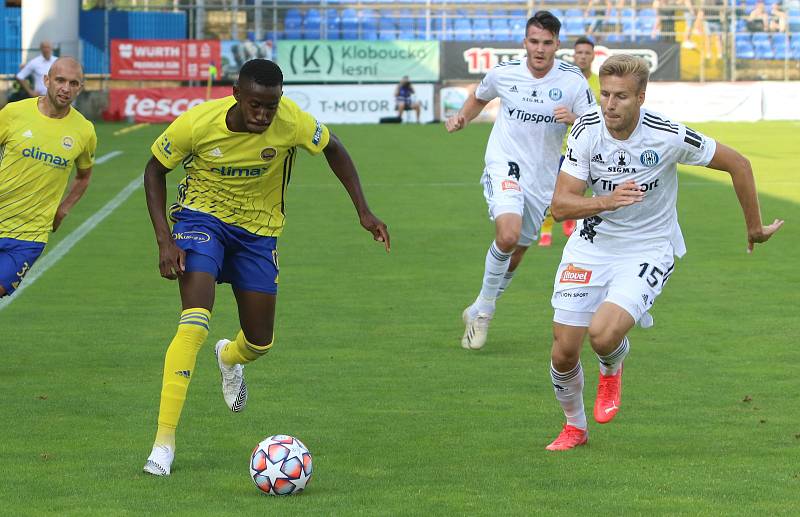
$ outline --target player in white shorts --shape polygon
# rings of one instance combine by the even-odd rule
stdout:
[[[453,132],[464,128],[492,99],[500,97],[501,105],[487,145],[482,182],[490,216],[496,227],[495,239],[487,253],[481,291],[474,303],[463,311],[462,317],[466,327],[462,342],[464,349],[479,349],[485,344],[489,322],[494,315],[496,298],[505,290],[525,252],[538,235],[541,224],[550,204],[561,157],[561,145],[568,126],[580,115],[587,111],[596,103],[585,78],[577,67],[555,59],[555,53],[559,46],[560,21],[547,11],[540,11],[528,20],[523,45],[527,53],[525,60],[504,62],[489,71],[458,113],[446,121],[447,131]]]
[[[754,244],[767,241],[784,223],[780,219],[763,227],[752,170],[748,160],[734,150],[667,118],[642,108],[649,71],[645,60],[628,55],[613,55],[600,67],[601,107],[577,119],[568,139],[566,157],[557,181],[551,207],[555,220],[583,219],[567,243],[556,276],[552,304],[554,308],[554,340],[551,359],[551,376],[556,396],[568,420],[556,440],[546,447],[550,450],[565,450],[586,443],[588,436],[583,400],[583,373],[579,356],[586,333],[601,365],[594,417],[598,423],[610,422],[620,407],[622,364],[630,346],[626,335],[638,320],[643,322],[674,268],[673,256],[682,256],[686,251],[677,218],[677,163],[701,165],[729,173],[745,217],[750,252]],[[587,185],[593,192],[593,198],[583,197]]]

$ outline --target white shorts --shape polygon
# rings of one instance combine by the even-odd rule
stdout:
[[[603,302],[611,302],[625,309],[636,322],[652,307],[674,269],[674,258],[672,246],[667,242],[661,249],[633,252],[626,254],[620,252],[604,253],[575,233],[569,241],[563,252],[562,261],[558,268],[554,283],[554,292],[551,302],[555,312],[554,321],[567,325],[588,327],[593,315]]]
[[[537,239],[544,218],[549,208],[549,201],[553,196],[535,195],[527,190],[513,175],[509,175],[508,169],[501,170],[487,167],[482,175],[481,182],[484,187],[484,195],[488,205],[490,219],[493,220],[501,214],[510,213],[516,214],[522,217],[522,226],[518,246],[528,247]],[[548,201],[544,201],[545,197]]]

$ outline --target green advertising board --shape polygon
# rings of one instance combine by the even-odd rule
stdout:
[[[351,41],[279,40],[277,44],[277,61],[284,73],[284,82],[395,82],[406,75],[414,82],[437,81],[439,77],[439,43],[435,41]]]

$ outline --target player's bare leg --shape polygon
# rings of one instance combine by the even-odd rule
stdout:
[[[221,375],[223,397],[227,406],[234,412],[241,412],[246,405],[248,393],[243,374],[244,365],[266,354],[272,346],[276,295],[245,290],[234,287],[233,291],[237,302],[241,330],[233,341],[225,339],[218,341],[215,347],[215,351]]]
[[[161,397],[158,421],[158,428],[154,445],[143,469],[147,473],[159,476],[169,476],[175,453],[175,433],[195,365],[197,353],[206,338],[215,296],[215,279],[211,274],[204,272],[185,272],[178,279],[183,309],[176,334],[168,348],[165,357]]]
[[[465,325],[465,330],[462,340],[462,347],[466,349],[479,349],[483,347],[486,341],[489,323],[495,311],[495,304],[502,280],[509,268],[510,259],[519,239],[522,226],[522,218],[519,214],[511,213],[502,213],[495,218],[496,232],[495,240],[486,255],[482,287],[479,295],[474,303],[463,311],[462,318]]]
[[[552,451],[567,450],[585,444],[588,439],[587,424],[583,401],[583,390],[584,378],[580,360],[580,353],[587,328],[567,325],[554,322],[550,373],[556,397],[564,412],[566,421],[559,436],[545,448]]]
[[[597,396],[594,408],[594,418],[599,423],[606,423],[612,420],[617,413],[621,404],[623,362],[629,350],[629,342],[626,336],[635,323],[633,317],[623,308],[613,303],[605,302],[600,306],[592,319],[589,329],[589,336],[591,345],[597,355],[600,362],[600,371]]]

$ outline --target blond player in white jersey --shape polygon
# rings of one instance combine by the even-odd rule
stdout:
[[[526,60],[503,62],[489,72],[456,115],[446,121],[447,131],[453,132],[464,128],[491,100],[500,97],[501,105],[487,145],[482,183],[490,214],[496,225],[495,239],[486,256],[482,288],[475,302],[464,310],[462,317],[466,326],[461,345],[467,349],[480,349],[485,344],[489,323],[494,314],[496,298],[504,291],[528,248],[536,238],[550,203],[561,156],[561,145],[568,126],[594,105],[594,99],[585,78],[577,67],[555,59],[555,53],[559,46],[560,21],[548,11],[540,11],[528,20],[523,45],[527,53]]]
[[[555,220],[582,219],[566,245],[556,276],[552,304],[554,308],[554,338],[551,360],[551,380],[567,420],[559,436],[546,449],[564,451],[588,442],[587,422],[583,404],[583,373],[579,357],[586,333],[601,365],[598,390],[593,413],[598,424],[613,420],[621,404],[622,365],[630,347],[626,335],[636,323],[651,324],[648,312],[674,269],[674,256],[682,256],[686,250],[677,219],[677,164],[699,165],[729,173],[744,214],[748,237],[748,252],[757,243],[766,242],[784,223],[777,219],[769,226],[763,226],[750,162],[736,151],[693,130],[642,108],[649,72],[645,61],[629,55],[612,55],[600,69],[601,107],[577,119],[568,139],[566,157],[557,181],[551,207]],[[593,191],[593,198],[583,197],[587,186]]]

